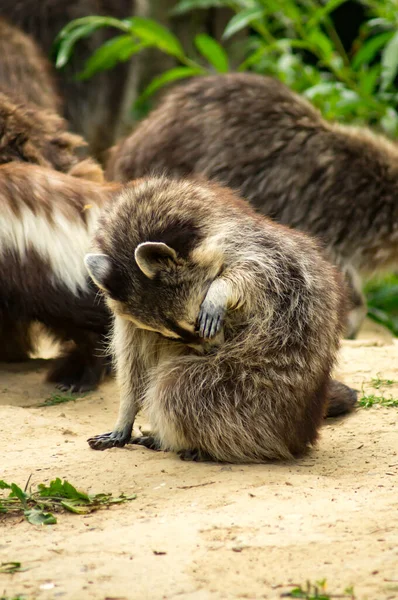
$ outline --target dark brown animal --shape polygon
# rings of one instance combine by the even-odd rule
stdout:
[[[58,113],[61,108],[50,65],[34,41],[17,28],[8,24],[4,19],[0,19],[0,165],[12,161],[22,161],[53,168],[63,172],[74,172],[74,176],[97,180],[103,180],[102,168],[90,159],[85,160],[82,151],[87,144],[80,136],[70,133],[66,122]]]
[[[99,449],[124,445],[129,442],[136,413],[142,406],[149,415],[155,438],[139,439],[139,443],[180,452],[183,458],[206,458],[234,462],[261,462],[272,458],[285,459],[302,454],[315,440],[328,404],[331,415],[350,410],[355,402],[355,392],[330,378],[344,323],[343,284],[337,270],[322,257],[315,242],[303,234],[273,223],[255,212],[228,189],[210,183],[153,178],[127,186],[110,205],[101,219],[96,238],[97,254],[88,254],[86,263],[93,279],[104,293],[115,318],[112,344],[121,392],[120,412],[114,431],[88,440],[92,448]]]
[[[195,174],[201,174],[237,189],[257,210],[281,223],[303,230],[318,238],[327,249],[330,257],[346,272],[351,292],[352,305],[347,333],[350,338],[355,335],[366,313],[366,308],[361,289],[363,280],[375,273],[396,268],[398,264],[398,148],[396,144],[364,128],[349,127],[325,121],[310,103],[274,79],[248,74],[230,74],[195,79],[172,90],[149,116],[132,134],[113,151],[108,170],[108,177],[123,182],[152,173],[164,173],[178,177]]]
[[[107,40],[118,34],[117,30],[109,28],[99,30],[93,35],[79,41],[67,66],[57,73],[57,82],[64,105],[64,116],[70,124],[73,131],[81,135],[88,141],[90,154],[98,158],[116,141],[116,136],[130,114],[129,92],[131,69],[129,62],[118,65],[113,69],[99,73],[86,81],[77,80],[76,75],[81,72],[86,61],[98,47]],[[136,10],[136,5],[142,4],[144,0],[57,0],[1,0],[0,5],[0,14],[33,38],[47,56],[51,54],[55,38],[64,26],[74,19],[94,15],[101,15],[122,18],[130,17]]]
[[[0,237],[0,360],[25,360],[28,352],[34,349],[29,327],[35,322],[41,323],[58,340],[69,343],[64,348],[66,355],[55,361],[47,377],[63,390],[82,391],[94,388],[103,377],[106,360],[101,348],[103,337],[108,331],[110,315],[86,273],[83,260],[88,248],[101,208],[114,192],[115,186],[111,184],[103,185],[83,180],[35,165],[11,163],[0,166],[0,210],[1,214]]]

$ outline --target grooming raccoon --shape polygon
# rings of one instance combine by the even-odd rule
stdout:
[[[16,28],[10,25],[4,19],[0,20],[0,164],[15,161],[28,162],[48,167],[83,178],[98,181],[103,180],[102,168],[90,159],[83,160],[82,150],[87,144],[81,137],[67,131],[67,123],[59,114],[61,105],[52,76],[50,65],[32,39]]]
[[[62,390],[83,391],[95,387],[101,379],[105,366],[105,357],[99,354],[103,335],[107,333],[110,314],[87,275],[83,260],[89,246],[99,211],[115,189],[114,184],[101,185],[75,178],[49,169],[27,164],[10,163],[0,166],[0,211],[2,216],[0,226],[0,360],[24,360],[33,348],[29,330],[32,323],[40,321],[58,340],[68,342],[68,353],[54,362],[48,375],[48,380],[57,383]]]
[[[64,116],[71,125],[72,130],[80,134],[89,142],[90,154],[100,159],[102,155],[116,140],[122,125],[131,125],[131,79],[132,73],[131,60],[117,65],[113,69],[95,74],[92,78],[82,81],[76,76],[82,72],[86,60],[103,44],[114,36],[115,30],[111,28],[101,28],[93,34],[80,40],[66,66],[56,73],[57,83],[64,102]],[[0,0],[0,15],[32,37],[48,57],[52,51],[54,41],[61,30],[65,26],[73,19],[96,15],[124,19],[143,12],[140,5],[145,5],[147,0]]]
[[[250,74],[230,74],[198,78],[171,91],[156,110],[123,142],[113,151],[108,168],[108,178],[124,182],[136,177],[159,172],[174,176],[201,174],[237,189],[257,210],[281,223],[303,230],[318,238],[327,247],[330,257],[346,272],[351,293],[352,309],[349,316],[347,336],[354,337],[366,313],[366,308],[362,290],[362,279],[372,274],[398,266],[398,146],[365,128],[354,128],[325,121],[314,107],[277,80]]]
[[[344,302],[340,278],[334,267],[323,259],[315,243],[303,234],[275,224],[258,214],[229,190],[213,184],[153,178],[128,185],[114,201],[101,219],[96,239],[99,254],[87,254],[86,265],[93,279],[104,292],[109,306],[114,313],[113,351],[121,392],[120,412],[114,431],[88,440],[92,448],[99,449],[124,445],[129,442],[135,416],[141,406],[148,412],[156,440],[145,439],[138,442],[180,452],[183,458],[205,458],[234,462],[258,462],[274,458],[285,459],[301,454],[314,442],[329,401],[331,414],[351,410],[356,398],[355,392],[330,378],[344,321]]]

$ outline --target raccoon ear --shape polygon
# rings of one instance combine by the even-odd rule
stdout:
[[[177,254],[174,249],[166,244],[159,242],[144,242],[137,246],[134,254],[136,262],[141,271],[150,279],[154,278],[162,269],[165,265],[171,261],[174,262],[177,258]]]
[[[104,254],[86,254],[84,260],[85,265],[92,279],[97,286],[104,291],[108,291],[106,283],[110,275],[112,270],[112,266],[110,258]]]

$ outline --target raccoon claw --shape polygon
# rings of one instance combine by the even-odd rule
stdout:
[[[197,322],[197,326],[199,334],[202,338],[211,339],[219,332],[222,326],[226,310],[224,306],[216,305],[211,301],[205,298],[201,306]]]
[[[115,431],[103,434],[98,435],[90,438],[87,441],[89,445],[92,449],[99,450],[103,450],[114,447],[124,447],[129,441],[131,436],[131,432],[132,428],[128,427],[121,431]]]

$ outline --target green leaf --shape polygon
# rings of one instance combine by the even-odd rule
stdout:
[[[80,500],[63,500],[62,499],[61,504],[66,510],[75,514],[86,514],[90,512],[90,509],[88,504],[82,505],[82,501]]]
[[[0,480],[0,489],[11,489],[11,485],[5,482],[4,480]]]
[[[254,21],[262,18],[265,13],[265,9],[258,7],[252,7],[241,11],[234,15],[227,25],[224,31],[223,35],[223,39],[227,39],[239,31],[243,29],[247,26]]]
[[[368,95],[372,95],[377,85],[380,75],[381,69],[379,63],[367,70],[363,71],[360,75],[360,85],[361,91]]]
[[[143,92],[136,102],[140,103],[146,99],[158,90],[169,83],[182,79],[205,74],[206,72],[204,69],[187,67],[182,66],[171,69],[156,77],[155,77]]]
[[[237,70],[240,71],[245,71],[260,61],[265,54],[270,50],[267,46],[262,46],[256,50],[245,59],[239,66]]]
[[[117,63],[126,61],[134,54],[140,51],[145,45],[136,43],[130,35],[121,35],[114,38],[105,43],[93,53],[86,63],[84,69],[79,75],[80,80],[88,79],[98,72],[101,71],[113,68]]]
[[[22,564],[19,562],[6,562],[0,564],[0,573],[13,574],[17,572],[22,572],[28,570],[28,569],[22,567]]]
[[[349,0],[327,0],[324,6],[323,6],[316,11],[309,20],[307,24],[308,29],[316,25],[322,21],[324,17],[328,15],[341,5],[347,2]]]
[[[384,91],[389,87],[394,80],[397,73],[398,67],[398,32],[396,32],[384,49],[381,62],[382,66],[381,79],[381,90]]]
[[[364,43],[356,53],[351,63],[351,67],[356,71],[361,65],[370,63],[380,49],[383,48],[393,35],[392,32],[386,32],[379,35],[373,37]]]
[[[11,484],[11,489],[12,491],[11,496],[17,497],[20,501],[21,503],[25,505],[28,495],[18,486],[14,483]]]
[[[173,15],[177,15],[184,14],[193,10],[198,9],[206,9],[216,7],[228,6],[230,3],[225,0],[181,0],[172,10],[170,14]]]
[[[68,35],[63,37],[60,41],[56,61],[56,68],[61,68],[65,66],[68,62],[72,54],[75,43],[80,39],[86,37],[92,33],[96,28],[95,26],[91,25],[82,25],[71,31]]]
[[[173,56],[180,57],[178,58],[184,57],[184,51],[178,39],[166,28],[155,21],[141,17],[134,17],[130,19],[131,25],[130,31],[144,42],[148,43]]]
[[[119,20],[111,17],[97,16],[87,16],[70,21],[60,32],[57,37],[55,43],[57,43],[61,40],[67,38],[74,29],[84,26],[90,26],[93,31],[102,27],[111,27],[119,29],[128,33],[130,29],[130,19]]]
[[[194,43],[199,51],[218,72],[228,72],[229,68],[228,57],[225,51],[215,39],[205,34],[200,34],[195,36]]]
[[[50,513],[46,513],[38,509],[30,509],[24,511],[24,514],[29,523],[36,525],[47,525],[56,524],[57,520],[54,515]]]
[[[330,59],[331,55],[332,55],[334,50],[333,45],[329,38],[318,29],[315,29],[310,31],[307,37],[307,41],[309,41],[314,46],[320,50],[323,56],[326,60]]]
[[[67,481],[62,482],[60,478],[56,478],[56,479],[50,482],[49,487],[43,484],[39,484],[38,488],[40,497],[54,497],[70,499],[79,499],[89,503],[91,501],[89,496],[85,493],[79,491],[71,484]]]

